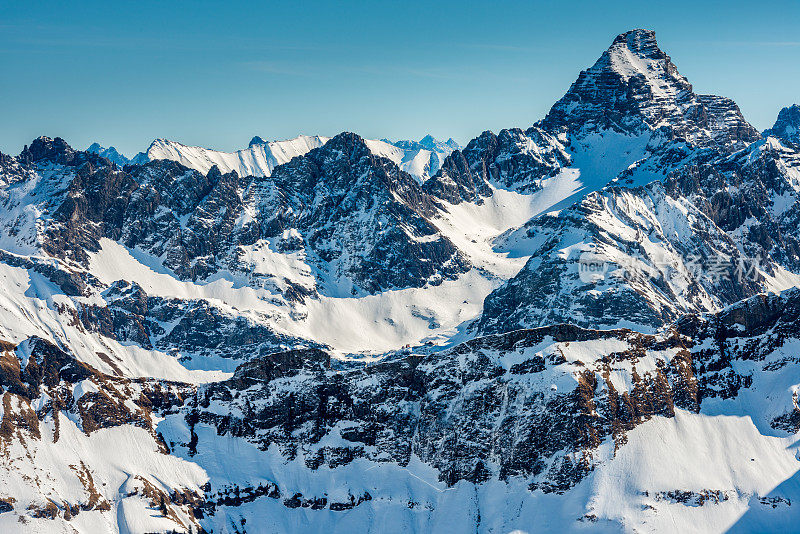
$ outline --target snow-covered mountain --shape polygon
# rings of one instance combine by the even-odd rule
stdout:
[[[217,166],[222,173],[234,171],[241,176],[269,176],[275,167],[288,162],[293,158],[325,144],[330,138],[317,136],[299,136],[291,140],[268,142],[251,142],[248,148],[231,153],[218,151],[199,147],[187,146],[177,142],[164,139],[155,139],[145,153],[147,161],[162,160],[171,160],[206,174],[213,166]],[[259,137],[253,141],[263,141]],[[145,162],[140,159],[139,163]]]
[[[77,151],[60,138],[37,138],[16,157],[0,154],[0,381],[4,389],[0,414],[0,530],[31,532],[540,532],[791,531],[797,523],[800,422],[798,352],[800,345],[800,162],[795,107],[783,109],[773,129],[759,135],[729,98],[696,94],[647,29],[622,33],[541,120],[530,126],[483,133],[462,148],[452,141],[372,141],[351,133],[268,143],[255,136],[246,149],[230,154],[159,139],[132,161],[98,145]]]
[[[130,159],[118,152],[114,146],[106,148],[102,147],[99,143],[95,142],[87,148],[87,152],[95,153],[103,157],[120,166],[130,163]]]
[[[270,176],[274,168],[325,144],[331,138],[316,136],[300,136],[291,140],[267,142],[257,136],[250,141],[248,148],[231,153],[218,151],[200,147],[187,146],[177,142],[164,139],[156,139],[146,151],[134,158],[133,163],[141,164],[150,161],[167,159],[178,162],[187,167],[206,173],[215,165],[224,173],[235,171],[240,176],[250,176],[263,177]],[[374,154],[391,160],[403,170],[421,181],[425,181],[437,171],[445,157],[459,146],[451,139],[447,142],[440,142],[427,135],[420,142],[404,141],[393,143],[386,140],[366,140],[367,145]]]
[[[742,116],[737,105],[730,99],[712,95],[696,95],[686,78],[679,74],[671,59],[657,45],[654,32],[647,30],[636,30],[619,35],[592,67],[582,72],[563,98],[556,103],[541,123],[542,127],[549,130],[561,130],[574,134],[586,135],[591,133],[612,131],[635,136],[657,131],[670,139],[676,139],[699,146],[725,146],[729,149],[739,149],[758,138],[759,134]]]
[[[772,136],[777,138],[786,143],[792,144],[796,146],[800,146],[800,105],[796,104],[783,108],[779,113],[777,120],[773,127],[762,134],[765,136]]]
[[[403,156],[399,162],[390,157],[396,163],[404,170],[410,174],[419,178],[423,181],[436,174],[441,167],[443,162],[454,150],[458,150],[460,146],[451,138],[446,141],[439,141],[429,134],[418,141],[401,140],[393,142],[383,139],[382,141],[392,144],[403,151]]]
[[[760,292],[784,290],[800,283],[800,236],[797,225],[800,190],[800,154],[772,137],[758,141],[740,152],[672,171],[665,182],[657,181],[638,187],[608,187],[589,195],[565,210],[539,217],[500,239],[500,249],[516,250],[533,247],[536,251],[519,274],[485,300],[481,326],[487,332],[563,322],[606,327],[624,326],[639,329],[658,328],[686,313],[713,311]],[[598,279],[586,280],[580,271],[587,256],[604,267]]]

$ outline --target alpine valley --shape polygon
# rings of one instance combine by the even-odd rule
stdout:
[[[696,94],[648,29],[621,33],[541,120],[529,126],[482,133],[462,148],[454,142],[368,140],[352,133],[269,142],[255,136],[248,147],[232,154],[160,139],[131,159],[98,143],[81,152],[59,138],[36,138],[17,156],[0,154],[0,532],[130,533],[413,532],[797,532],[800,508],[800,106],[784,108],[771,129],[760,134],[728,97]],[[585,257],[604,269],[586,277]]]

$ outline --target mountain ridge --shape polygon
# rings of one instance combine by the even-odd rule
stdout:
[[[325,143],[330,137],[300,135],[295,138],[279,141],[265,141],[261,136],[254,136],[248,144],[248,148],[232,152],[225,152],[197,146],[188,146],[176,141],[160,138],[154,140],[146,150],[129,159],[116,151],[115,147],[105,148],[95,142],[86,150],[102,155],[121,167],[127,164],[142,164],[159,159],[170,159],[206,174],[214,164],[224,172],[236,171],[240,176],[269,176],[274,167]],[[451,138],[443,143],[428,135],[419,141],[370,141],[371,148],[375,153],[389,158],[423,182],[439,168],[444,157],[460,146]]]

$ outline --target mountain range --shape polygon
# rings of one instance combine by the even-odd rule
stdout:
[[[4,390],[0,414],[0,529],[10,532],[664,532],[795,531],[800,491],[800,254],[800,106],[783,108],[771,130],[758,132],[729,98],[697,94],[647,29],[619,35],[542,119],[526,127],[484,132],[461,148],[456,142],[367,140],[351,132],[268,142],[256,135],[245,149],[229,153],[158,139],[132,160],[98,143],[78,151],[61,138],[37,137],[17,156],[0,154],[0,378]]]
[[[98,143],[94,143],[86,150],[102,156],[121,167],[127,164],[141,165],[154,160],[173,160],[205,174],[215,165],[223,172],[235,171],[241,176],[269,177],[274,168],[325,144],[331,138],[320,136],[306,136],[302,135],[293,139],[268,142],[257,136],[253,137],[247,148],[232,153],[185,145],[165,139],[155,139],[146,151],[138,153],[132,158],[128,158],[118,152],[114,147],[104,148]],[[459,146],[452,138],[443,143],[428,135],[419,141],[364,140],[374,155],[388,158],[406,172],[423,181],[435,174],[446,157]]]

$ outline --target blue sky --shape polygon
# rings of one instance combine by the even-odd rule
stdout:
[[[637,26],[655,29],[660,44],[699,91],[734,97],[749,120],[760,129],[770,126],[781,107],[800,101],[800,4],[797,0],[745,2],[670,1],[471,2],[442,0],[430,2],[72,2],[0,2],[0,103],[0,152],[16,154],[37,135],[60,136],[79,149],[96,140],[132,156],[157,136],[228,151],[245,146],[253,135],[276,140],[303,133],[329,135],[348,129],[370,138],[421,138],[427,133],[464,142],[486,129],[532,125],[563,94],[582,68],[590,66],[617,34]]]

